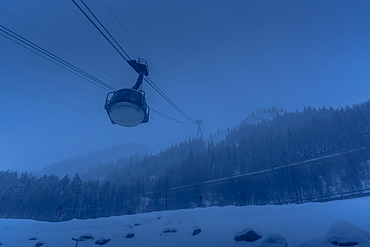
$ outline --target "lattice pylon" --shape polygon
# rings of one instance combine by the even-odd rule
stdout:
[[[203,120],[197,120],[194,122],[198,125],[197,136],[196,134],[196,139],[200,138],[202,141],[203,137],[202,131],[201,129],[201,125],[203,122]]]

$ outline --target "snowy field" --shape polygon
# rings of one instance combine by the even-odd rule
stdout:
[[[223,247],[286,246],[316,247],[325,246],[370,246],[370,198],[359,198],[350,200],[321,203],[310,203],[298,205],[269,206],[221,207],[202,208],[140,214],[87,220],[73,220],[66,222],[52,223],[29,220],[22,220],[0,219],[0,247],[15,246],[25,247],[30,246],[77,246],[118,246],[148,246],[165,247],[188,246],[192,247],[201,246]],[[248,241],[236,241],[234,237],[241,238],[245,232]]]

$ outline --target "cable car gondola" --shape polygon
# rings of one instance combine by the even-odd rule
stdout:
[[[149,120],[150,107],[146,104],[145,93],[143,90],[138,90],[142,83],[143,77],[148,75],[148,68],[146,60],[140,59],[139,57],[138,63],[136,60],[132,60],[128,61],[129,65],[139,74],[137,81],[132,88],[126,88],[116,91],[108,93],[105,104],[105,109],[112,123],[113,124],[117,124],[126,127],[133,127],[138,125],[142,123],[147,123]]]

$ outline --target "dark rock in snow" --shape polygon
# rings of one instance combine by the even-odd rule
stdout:
[[[256,233],[251,229],[249,228],[241,232],[237,233],[234,239],[236,241],[241,241],[252,242],[256,241],[262,237]]]
[[[126,236],[126,238],[133,238],[135,236],[134,233],[128,233]]]
[[[271,235],[267,236],[265,240],[261,243],[260,247],[284,247],[288,246],[288,244],[285,238],[279,234],[269,234]]]
[[[89,234],[84,234],[86,235],[81,235],[78,239],[78,241],[81,241],[94,240],[94,237],[93,236]]]
[[[163,230],[163,233],[176,233],[177,231],[177,229],[173,228],[167,228]]]
[[[29,241],[33,241],[37,240],[37,237],[33,237],[29,238]]]
[[[161,219],[162,216],[159,216],[158,218],[157,216],[157,220]]]
[[[95,240],[95,244],[100,245],[104,245],[110,241],[112,239],[100,239],[96,241]]]
[[[332,244],[338,246],[351,246],[358,245],[358,243],[356,242],[346,242],[342,243],[337,241],[333,241]]]
[[[193,231],[192,236],[194,236],[198,235],[201,231],[201,229],[199,228],[197,228]]]
[[[40,247],[44,245],[44,242],[38,242],[38,244],[37,242],[35,246],[37,247]]]

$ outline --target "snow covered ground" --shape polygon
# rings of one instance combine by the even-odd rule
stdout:
[[[73,220],[66,222],[53,223],[24,220],[0,219],[0,243],[4,246],[77,246],[81,247],[86,246],[152,246],[160,247],[169,246],[173,247],[182,246],[242,247],[293,246],[309,247],[332,246],[370,246],[370,197],[323,203],[310,203],[298,205],[268,206],[253,206],[237,207],[233,206],[204,208],[159,212],[86,220]],[[241,241],[235,241],[236,234],[244,231],[253,237],[258,235],[262,237],[253,242]],[[84,241],[75,242],[79,239]],[[251,234],[251,230],[256,234]]]

